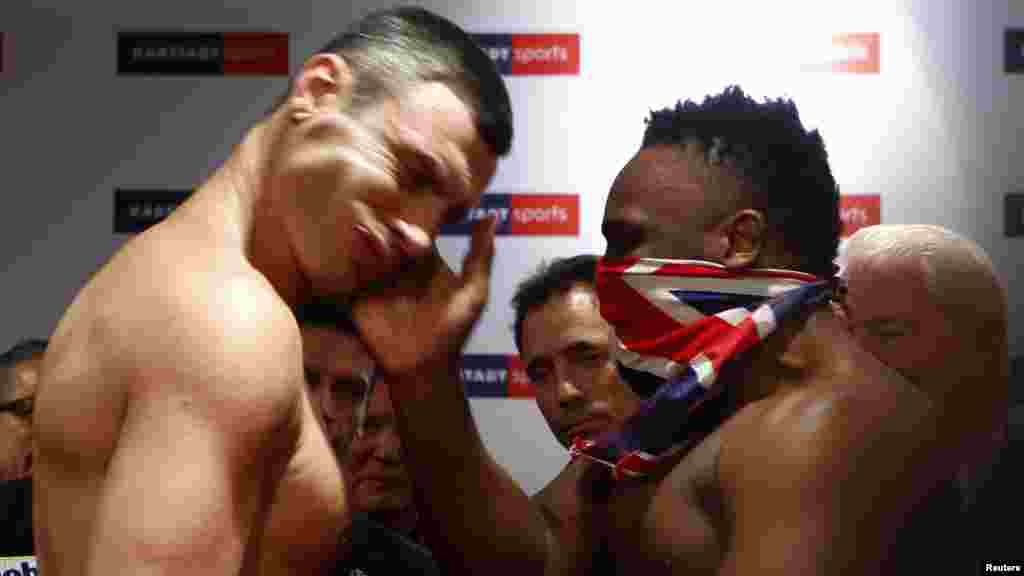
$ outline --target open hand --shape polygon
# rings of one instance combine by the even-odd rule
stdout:
[[[492,217],[475,222],[470,249],[463,262],[461,274],[455,274],[434,247],[429,253],[413,261],[387,284],[375,288],[355,298],[352,307],[353,318],[366,345],[376,360],[378,369],[392,376],[411,375],[422,371],[443,369],[456,359],[488,300],[490,275],[494,252],[494,235],[496,220]]]

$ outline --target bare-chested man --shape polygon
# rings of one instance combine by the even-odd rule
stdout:
[[[438,265],[430,291],[407,289],[360,301],[354,315],[381,369],[404,375],[393,393],[409,467],[432,549],[446,570],[470,574],[889,574],[907,553],[902,544],[910,515],[944,478],[934,441],[935,424],[926,397],[856,345],[824,301],[812,301],[739,359],[721,368],[716,385],[725,387],[723,419],[691,449],[672,452],[644,477],[613,480],[609,469],[584,457],[572,461],[577,474],[560,474],[564,497],[551,502],[532,502],[483,447],[456,375],[457,354],[487,297],[490,250],[475,250],[457,278]],[[838,239],[838,194],[819,134],[803,129],[792,101],[755,102],[734,87],[701,103],[689,102],[651,115],[642,147],[616,178],[607,202],[603,227],[609,261],[637,257],[705,260],[733,272],[758,268],[784,268],[830,278]],[[610,320],[617,333],[626,324],[649,312],[639,309],[631,315]],[[911,566],[941,557],[941,548],[910,557]],[[598,293],[603,314],[607,300],[600,283]]]
[[[42,372],[36,423],[36,536],[41,573],[53,576],[75,574],[315,574],[330,561],[349,516],[339,471],[305,393],[300,333],[292,309],[318,294],[346,295],[402,270],[407,262],[430,253],[431,240],[444,222],[456,220],[479,199],[511,141],[511,110],[506,90],[490,59],[455,25],[421,9],[398,9],[369,15],[304,63],[286,99],[248,132],[227,161],[168,219],[127,244],[81,290],[58,325]]]

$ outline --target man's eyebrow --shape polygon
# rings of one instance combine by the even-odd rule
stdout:
[[[602,348],[598,344],[589,340],[581,338],[574,341],[563,349],[565,352],[575,352],[595,350]]]

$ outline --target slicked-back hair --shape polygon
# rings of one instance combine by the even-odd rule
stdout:
[[[577,285],[595,287],[598,257],[594,255],[584,254],[566,258],[558,258],[541,264],[534,274],[528,277],[519,284],[511,302],[515,312],[513,331],[517,348],[522,352],[522,338],[523,324],[527,315],[533,310],[542,306],[553,297],[567,292]]]
[[[422,82],[441,82],[454,91],[476,113],[478,133],[498,157],[510,151],[513,132],[511,103],[505,84],[491,59],[466,32],[449,20],[420,7],[402,6],[373,12],[360,19],[327,43],[318,53],[332,53],[341,56],[353,72],[354,84],[351,104],[354,111],[367,107],[387,96],[397,96],[405,89]],[[288,99],[286,94],[275,105],[275,109]]]
[[[730,212],[748,207],[762,212],[765,216],[769,232],[779,239],[787,253],[796,259],[802,271],[825,277],[832,277],[840,233],[839,190],[831,172],[823,140],[817,130],[807,131],[801,122],[796,105],[789,99],[768,99],[759,103],[748,96],[737,86],[729,86],[720,94],[708,96],[700,103],[690,100],[650,113],[641,147],[699,144],[706,161],[738,179],[745,205],[731,207]]]

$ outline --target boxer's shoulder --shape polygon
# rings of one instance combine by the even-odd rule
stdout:
[[[185,392],[209,397],[225,410],[233,406],[246,411],[285,404],[293,411],[298,407],[301,388],[301,337],[293,315],[264,276],[248,265],[242,253],[233,254],[222,246],[211,245],[206,252],[189,251],[174,242],[175,236],[167,233],[142,239],[117,255],[87,288],[79,320],[87,324],[88,347],[103,360],[98,375],[118,381],[128,395],[135,398]]]
[[[926,399],[916,391],[894,380],[893,387],[838,385],[834,382],[822,382],[806,387],[786,389],[767,399],[753,403],[742,409],[723,432],[723,444],[718,466],[718,478],[733,516],[743,501],[749,503],[748,510],[771,508],[753,501],[773,501],[779,506],[814,506],[822,514],[829,513],[825,501],[852,503],[863,501],[863,506],[872,506],[873,499],[890,502],[890,497],[910,499],[927,490],[941,474],[941,450],[936,441],[936,419]],[[899,482],[892,482],[896,470],[916,471],[902,475]],[[890,510],[895,514],[898,506],[894,503]]]
[[[800,387],[786,388],[768,398],[746,405],[723,429],[723,460],[744,462],[761,455],[768,457],[795,452],[816,452],[820,448],[830,448],[820,456],[835,455],[844,446],[854,448],[895,432],[931,424],[933,419],[927,399],[923,395],[896,377],[883,386],[850,382],[823,381]]]

